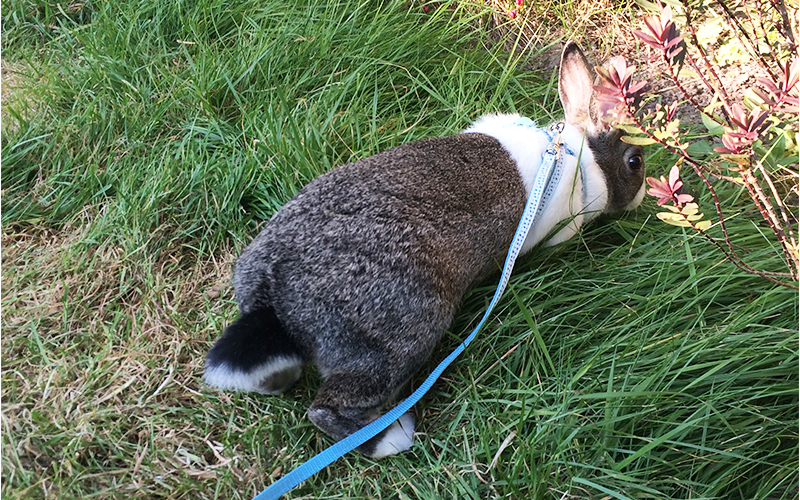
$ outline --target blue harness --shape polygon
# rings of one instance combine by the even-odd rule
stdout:
[[[532,187],[524,211],[505,261],[500,282],[486,312],[476,327],[451,354],[444,359],[409,397],[377,419],[354,433],[335,443],[278,480],[254,498],[254,500],[276,500],[283,495],[339,458],[372,438],[397,420],[422,398],[442,373],[472,341],[490,314],[506,288],[516,260],[535,218],[552,195],[562,176],[564,155],[559,154],[562,148],[570,155],[575,155],[560,142],[560,136],[565,124],[559,123],[545,131],[550,139],[550,143],[544,155]],[[512,124],[518,126],[535,127],[531,119],[521,118]]]

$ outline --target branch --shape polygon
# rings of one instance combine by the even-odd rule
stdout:
[[[787,231],[792,246],[796,248],[797,245],[791,223],[789,220],[788,215],[786,211],[785,206],[778,193],[777,190],[764,166],[762,161],[758,160],[755,168],[761,172],[771,191],[772,196],[779,208],[783,219],[783,226]]]
[[[786,258],[788,266],[794,278],[796,275],[797,260],[796,261],[787,245],[787,237],[770,201],[761,188],[760,184],[753,174],[752,169],[749,164],[747,167],[741,169],[743,179],[750,195],[756,203],[763,217],[777,237]],[[751,155],[751,164],[752,164],[753,155]]]

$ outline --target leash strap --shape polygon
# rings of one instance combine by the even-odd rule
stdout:
[[[412,408],[432,386],[443,372],[474,338],[490,314],[502,295],[508,283],[516,260],[536,216],[542,209],[555,190],[550,185],[556,185],[560,179],[563,168],[563,155],[558,155],[561,147],[560,136],[565,124],[559,123],[552,128],[555,135],[544,155],[526,204],[524,211],[505,261],[500,282],[486,311],[479,323],[454,351],[441,362],[409,397],[380,417],[356,432],[335,443],[278,480],[254,498],[254,500],[276,500],[283,495],[339,458],[375,436]]]

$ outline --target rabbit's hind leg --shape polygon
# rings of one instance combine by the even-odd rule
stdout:
[[[372,373],[360,373],[330,374],[320,388],[308,413],[310,420],[320,429],[335,439],[339,440],[355,432],[377,418],[379,410],[391,396],[396,388]],[[359,447],[358,450],[367,456],[376,459],[406,451],[412,447],[414,428],[414,418],[410,413],[406,413],[379,434]]]
[[[300,377],[304,362],[301,354],[294,341],[290,338],[277,318],[272,307],[268,306],[250,311],[244,314],[227,328],[222,336],[207,354],[204,378],[207,384],[223,389],[243,390],[267,394],[280,394],[293,385]]]

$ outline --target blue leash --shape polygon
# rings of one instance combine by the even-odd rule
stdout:
[[[380,417],[356,432],[335,443],[278,480],[256,496],[253,500],[276,500],[289,491],[339,458],[372,438],[397,420],[422,398],[443,372],[474,338],[501,297],[508,283],[515,262],[536,216],[542,209],[554,190],[551,186],[558,185],[562,172],[563,156],[559,155],[559,151],[562,146],[559,142],[564,123],[554,124],[555,134],[543,157],[542,164],[538,171],[521,219],[505,261],[500,282],[486,312],[476,327],[456,349],[439,364],[425,380],[409,397]]]

